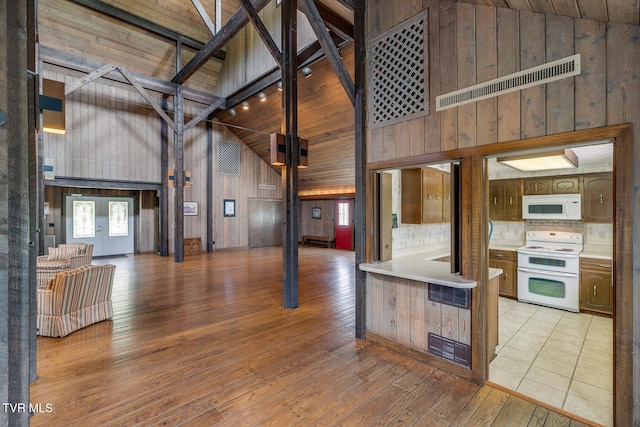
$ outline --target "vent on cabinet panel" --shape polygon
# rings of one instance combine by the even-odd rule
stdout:
[[[479,84],[441,95],[436,97],[436,111],[440,111],[515,91],[551,82],[568,77],[579,75],[581,71],[580,53],[568,57],[537,66]]]
[[[218,172],[219,174],[234,175],[240,175],[241,155],[240,145],[238,142],[219,140],[217,147],[217,154]]]

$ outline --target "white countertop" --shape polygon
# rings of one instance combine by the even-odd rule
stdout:
[[[434,261],[424,259],[420,261],[416,261],[413,256],[408,256],[381,263],[364,263],[359,265],[360,270],[375,273],[419,281],[437,284],[450,287],[467,289],[477,287],[477,282],[465,279],[459,275],[455,275],[450,272],[450,264],[446,262]]]
[[[581,251],[580,257],[601,259],[612,260],[613,250],[611,246],[593,245],[585,245],[582,252]]]

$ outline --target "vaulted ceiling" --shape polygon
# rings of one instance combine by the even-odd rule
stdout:
[[[198,55],[224,33],[234,21],[245,16],[241,0],[166,0],[162,1],[134,0],[38,0],[38,21],[39,39],[48,62],[54,56],[68,55],[67,63],[83,64],[81,59],[124,66],[140,74],[166,81],[176,80],[176,53],[160,45],[159,36],[174,45],[179,44],[183,50],[182,66],[197,63],[197,72],[181,81],[186,87],[198,92],[220,95],[217,81],[229,52],[227,43],[221,44],[203,60],[198,61]],[[309,168],[300,172],[300,192],[337,193],[354,191],[354,114],[353,107],[330,63],[316,47],[311,46],[301,57],[301,65],[309,63],[314,73],[308,78],[298,77],[299,135],[309,140]],[[227,124],[239,138],[268,163],[269,159],[268,135],[281,130],[282,113],[281,96],[276,87],[280,72],[276,69],[223,94],[225,101],[215,113],[216,120]],[[590,19],[639,25],[640,7],[638,0],[458,0],[466,3]],[[351,7],[355,0],[314,0],[349,72],[353,77],[353,47],[351,43],[353,19]],[[243,110],[237,105],[244,100],[250,101],[249,110]],[[267,0],[251,0],[258,10]],[[264,103],[257,100],[259,91],[267,95]],[[235,116],[228,112],[234,106]],[[155,56],[153,52],[165,52]]]

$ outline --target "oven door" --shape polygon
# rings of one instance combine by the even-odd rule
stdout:
[[[518,300],[522,301],[575,312],[579,312],[579,277],[577,274],[538,270],[524,267],[518,267]]]

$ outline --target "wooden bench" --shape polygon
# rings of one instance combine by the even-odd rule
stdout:
[[[335,237],[315,236],[307,235],[303,235],[302,237],[302,241],[304,245],[308,245],[313,242],[314,243],[323,244],[327,246],[329,248],[334,248],[335,246]]]

